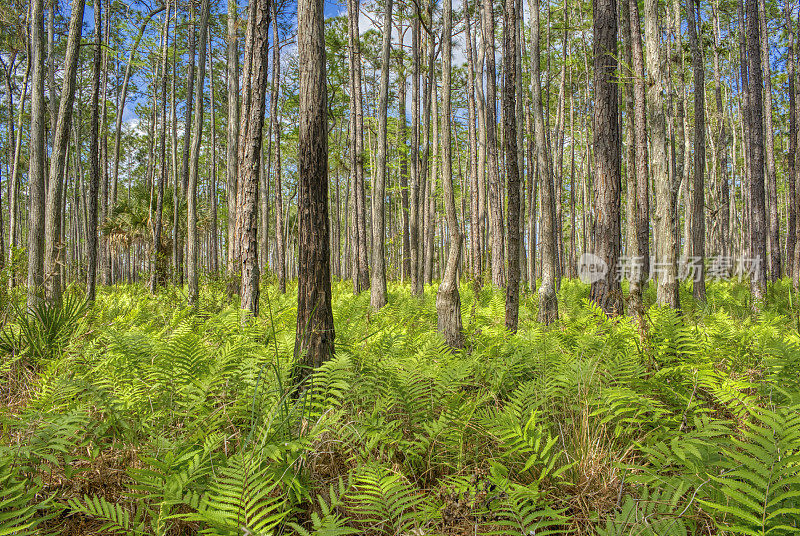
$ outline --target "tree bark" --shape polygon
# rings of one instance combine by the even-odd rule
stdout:
[[[283,196],[281,150],[281,124],[277,105],[279,97],[280,82],[281,78],[280,71],[280,52],[277,13],[277,2],[272,2],[273,40],[273,71],[271,103],[271,120],[273,124],[273,131],[275,138],[274,154],[275,162],[275,201],[276,223],[276,260],[279,289],[281,293],[286,293],[286,266],[285,255],[286,247],[284,237]]]
[[[46,159],[45,142],[45,121],[46,105],[44,97],[45,59],[45,49],[43,21],[43,0],[33,0],[31,12],[31,50],[33,69],[31,93],[31,106],[28,179],[29,187],[27,297],[29,307],[37,303],[39,289],[44,284],[44,224],[46,191],[45,184],[45,163]]]
[[[789,106],[789,134],[787,160],[788,194],[788,207],[786,253],[786,268],[787,274],[792,276],[795,282],[795,268],[794,263],[796,243],[797,207],[796,199],[797,191],[797,184],[795,164],[795,158],[798,148],[797,144],[798,138],[796,99],[797,95],[795,67],[795,60],[794,27],[792,19],[792,2],[785,1],[785,24],[788,37],[787,58],[787,87]]]
[[[74,99],[85,0],[73,0],[64,65],[65,68],[51,155],[45,212],[44,250],[44,278],[46,299],[53,304],[60,301],[62,292],[61,269],[63,262],[63,243],[62,212],[64,184],[63,178],[65,173]]]
[[[450,235],[449,251],[443,277],[436,295],[437,329],[451,348],[462,348],[464,343],[462,330],[461,305],[458,276],[458,265],[462,238],[457,218],[452,178],[451,117],[452,107],[451,103],[452,21],[452,0],[444,0],[443,7],[442,74],[442,112],[444,119],[442,127],[442,183],[448,230]]]
[[[539,15],[540,7],[539,0],[529,0],[531,17],[531,86],[533,110],[533,126],[536,143],[536,157],[541,185],[541,220],[540,237],[542,253],[542,281],[538,292],[539,306],[538,319],[540,323],[549,324],[558,319],[558,304],[556,294],[557,261],[555,231],[555,216],[553,179],[550,162],[549,148],[546,138],[541,89],[540,59],[539,55],[540,45]]]
[[[87,202],[86,229],[86,297],[89,303],[94,303],[97,284],[97,196],[100,189],[100,76],[102,71],[103,51],[103,37],[102,4],[101,0],[94,0],[94,52],[92,64],[92,87],[89,150],[89,193]]]
[[[658,0],[645,0],[644,5],[645,29],[645,46],[648,75],[647,80],[647,103],[650,119],[651,151],[650,160],[655,189],[656,208],[654,217],[655,255],[654,271],[658,275],[657,292],[657,303],[677,309],[679,305],[677,270],[677,246],[674,239],[676,226],[675,215],[675,198],[673,192],[673,183],[668,169],[666,127],[664,108],[664,76],[661,69],[662,61],[660,49]]]
[[[256,317],[259,313],[259,286],[260,274],[258,260],[258,232],[257,213],[263,130],[267,81],[268,53],[268,41],[271,0],[254,0],[249,7],[248,22],[248,42],[246,46],[250,54],[243,93],[248,104],[242,116],[240,132],[244,133],[240,148],[243,154],[238,182],[239,188],[239,237],[241,241],[239,252],[241,256],[241,307]]]
[[[766,272],[765,268],[766,252],[766,235],[767,231],[764,184],[764,144],[762,86],[762,72],[759,21],[758,0],[746,0],[747,22],[747,55],[749,76],[750,126],[750,158],[749,167],[751,175],[751,256],[753,261],[760,264],[758,269],[751,279],[751,289],[754,309],[760,309],[766,296]]]
[[[720,32],[718,6],[718,0],[712,1],[714,61],[715,93],[715,102],[717,110],[717,127],[715,147],[716,173],[714,178],[718,192],[718,205],[717,209],[719,221],[719,246],[716,253],[726,258],[731,252],[731,246],[728,175],[727,168],[727,131],[725,121],[726,116],[722,98],[722,84],[720,66]]]
[[[629,5],[629,16],[633,78],[633,99],[634,103],[633,128],[635,148],[635,184],[636,198],[634,214],[634,246],[633,253],[637,260],[637,269],[633,271],[630,289],[631,309],[637,315],[643,314],[643,296],[644,288],[649,277],[649,181],[646,112],[646,84],[640,18],[637,0],[627,0]]]
[[[517,83],[517,11],[516,0],[506,0],[504,12],[503,43],[503,71],[504,75],[503,96],[503,135],[505,154],[507,193],[508,199],[508,265],[505,312],[505,328],[512,333],[516,333],[518,325],[519,307],[520,255],[520,187],[518,149],[516,101]],[[449,110],[445,110],[444,117],[450,118]],[[445,170],[444,178],[449,176]]]
[[[297,324],[294,354],[296,363],[293,376],[296,384],[302,382],[312,370],[333,356],[335,334],[332,309],[329,244],[327,134],[327,102],[323,0],[299,0],[298,5],[298,50],[300,71],[299,136],[298,154],[299,166],[298,202],[299,262]]]
[[[615,274],[620,252],[621,239],[620,206],[621,175],[620,168],[620,142],[617,79],[617,36],[616,0],[599,0],[593,3],[593,29],[594,85],[595,93],[594,116],[595,180],[597,210],[596,255],[605,263],[606,271],[599,279],[592,282],[590,296],[608,315],[619,314],[623,308],[620,284]]]
[[[162,69],[160,110],[161,118],[161,125],[159,137],[160,164],[159,176],[156,197],[156,205],[152,229],[151,275],[149,284],[151,293],[155,293],[161,285],[166,284],[166,256],[161,239],[162,229],[164,192],[167,175],[166,144],[167,104],[166,100],[167,92],[167,72],[169,64],[168,58],[170,6],[168,2],[164,25],[164,38],[162,46]]]
[[[760,29],[761,37],[761,63],[763,68],[765,100],[764,120],[765,166],[766,175],[765,179],[766,201],[768,224],[767,247],[767,263],[765,267],[768,271],[770,281],[775,282],[781,277],[782,267],[780,236],[780,227],[777,194],[777,181],[774,152],[774,133],[772,113],[772,86],[770,60],[770,49],[767,28],[767,21],[764,0],[758,0],[758,6],[761,23]]]
[[[423,287],[420,275],[421,255],[420,230],[421,216],[420,207],[422,199],[420,190],[421,174],[421,165],[419,152],[420,140],[420,57],[421,41],[420,14],[418,10],[412,18],[412,113],[410,158],[411,162],[411,190],[409,228],[410,238],[409,243],[411,260],[410,264],[411,294],[418,297],[423,295]]]
[[[468,115],[468,131],[470,182],[470,250],[475,294],[480,290],[483,270],[482,263],[482,245],[480,229],[479,181],[478,172],[478,147],[476,129],[477,112],[475,94],[476,89],[475,55],[472,36],[470,6],[465,0],[464,8],[466,39],[467,65],[467,93]]]
[[[496,129],[496,80],[495,57],[495,31],[493,7],[492,0],[483,0],[483,39],[486,49],[486,105],[485,109],[486,117],[485,126],[486,130],[487,152],[491,237],[491,260],[492,282],[495,286],[502,287],[504,282],[504,233],[502,207],[502,187],[499,175],[498,148]]]
[[[199,298],[199,241],[197,225],[197,197],[200,149],[202,143],[204,104],[203,100],[205,79],[207,40],[210,4],[210,0],[203,0],[201,10],[199,34],[197,78],[195,86],[193,125],[191,131],[191,152],[189,156],[189,178],[187,188],[187,256],[188,302],[190,306],[196,306]]]
[[[236,0],[228,0],[226,55],[227,93],[227,125],[226,170],[227,220],[227,257],[226,261],[227,275],[230,284],[235,281],[237,269],[236,225],[238,209],[237,199],[238,163],[239,146],[238,148],[239,108],[239,58],[237,28],[238,12]]]
[[[702,45],[698,36],[701,23],[700,17],[699,0],[688,0],[686,6],[688,22],[690,47],[692,52],[692,61],[694,81],[694,162],[693,185],[691,192],[691,253],[693,264],[699,273],[694,274],[693,287],[693,295],[695,300],[703,302],[706,298],[705,285],[705,183],[704,178],[706,154],[705,103],[705,91],[704,66]]]
[[[372,273],[370,303],[372,310],[378,310],[387,304],[385,262],[385,198],[387,166],[386,158],[387,146],[387,119],[391,42],[392,14],[392,0],[386,0],[385,8],[383,37],[381,57],[381,72],[378,111],[378,141],[376,170],[374,178],[372,198]]]

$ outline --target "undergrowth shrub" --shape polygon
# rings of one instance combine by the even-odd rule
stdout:
[[[291,282],[285,296],[272,283],[263,287],[260,319],[245,319],[227,297],[225,281],[208,279],[197,310],[186,307],[183,289],[171,287],[154,296],[136,284],[102,289],[90,310],[77,289],[66,292],[63,304],[26,311],[21,293],[11,292],[0,340],[0,394],[0,534],[291,534],[312,535],[530,534],[665,535],[704,534],[794,534],[799,530],[800,338],[789,283],[774,284],[764,313],[751,315],[745,284],[709,282],[707,304],[696,304],[682,287],[683,313],[651,305],[645,312],[643,329],[628,317],[610,318],[588,300],[588,286],[564,280],[559,293],[560,321],[547,329],[536,322],[536,293],[522,293],[519,332],[511,336],[504,329],[504,294],[486,285],[476,296],[466,284],[461,287],[466,349],[451,352],[436,333],[435,286],[426,288],[422,300],[411,296],[407,285],[389,285],[389,306],[370,313],[368,293],[354,296],[348,282],[333,282],[337,354],[314,373],[310,388],[294,398],[287,385],[295,339],[296,289]],[[650,287],[645,300],[652,305],[656,295]]]

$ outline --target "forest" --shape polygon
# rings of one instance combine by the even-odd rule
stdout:
[[[782,0],[0,0],[0,536],[365,535],[791,536],[800,530],[800,3]]]

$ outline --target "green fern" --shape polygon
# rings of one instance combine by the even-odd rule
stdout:
[[[616,514],[606,522],[605,527],[598,527],[598,536],[687,536],[689,532],[685,523],[681,516],[686,510],[680,511],[679,502],[683,494],[656,490],[651,492],[645,487],[641,497],[626,496]]]
[[[715,500],[702,500],[703,504],[715,513],[719,526],[732,534],[753,535],[766,535],[797,534],[800,517],[800,438],[800,407],[795,407],[774,411],[766,409],[750,410],[750,418],[745,424],[741,439],[732,438],[732,447],[724,451],[727,461],[721,474],[709,477],[718,485],[722,497]]]
[[[207,491],[201,495],[197,504],[197,513],[187,516],[187,519],[201,521],[210,527],[202,532],[207,534],[224,535],[237,535],[244,531],[257,535],[270,534],[273,529],[285,521],[292,512],[291,506],[278,488],[278,483],[269,477],[270,467],[253,460],[242,454],[229,459],[226,467],[219,468],[216,475],[211,481]]]
[[[365,526],[364,528],[384,534],[402,535],[426,526],[430,519],[430,512],[424,496],[409,483],[402,475],[394,473],[382,466],[362,466],[355,474],[353,480],[354,490],[347,494],[348,503],[354,513]]]
[[[20,478],[13,469],[10,463],[7,459],[0,464],[0,536],[31,536],[40,534],[38,527],[41,523],[54,516],[59,511],[51,509],[48,515],[46,510],[53,507],[50,500],[41,501],[37,500],[36,496],[40,488],[32,485],[28,480]]]
[[[310,528],[303,527],[295,522],[290,522],[289,526],[301,536],[343,536],[360,533],[357,529],[347,526],[348,519],[341,515],[338,511],[342,505],[342,496],[347,492],[344,482],[340,477],[336,489],[332,483],[328,490],[328,500],[318,494],[316,502],[319,512],[313,511],[310,516],[311,524]]]
[[[133,515],[118,503],[114,504],[102,497],[94,497],[84,496],[83,501],[71,497],[67,502],[72,514],[81,514],[104,522],[100,529],[102,531],[109,531],[127,535],[148,534],[147,525],[143,518],[145,507],[138,508]]]

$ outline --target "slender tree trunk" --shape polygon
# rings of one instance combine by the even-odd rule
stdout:
[[[236,225],[238,209],[237,199],[238,161],[239,148],[238,143],[238,129],[240,124],[239,113],[239,60],[237,28],[238,12],[236,0],[228,0],[226,55],[227,93],[227,123],[226,172],[227,218],[227,249],[226,269],[230,292],[234,291],[238,265],[236,231]]]
[[[795,214],[795,242],[793,262],[793,284],[795,292],[800,292],[800,218]],[[794,132],[796,140],[795,143],[796,150],[793,155],[794,159],[794,175],[792,179],[795,185],[795,196],[794,200],[795,211],[800,203],[800,129],[795,128],[789,132]],[[794,50],[794,57],[793,71],[794,75],[794,84],[795,106],[800,106],[798,97],[800,92],[800,66],[798,63],[798,50]],[[794,35],[800,35],[800,17],[798,17],[797,29]],[[795,114],[796,128],[800,110],[796,109]],[[789,23],[791,26],[791,19]]]
[[[244,93],[249,104],[242,116],[243,142],[241,148],[243,155],[238,183],[240,187],[239,204],[239,223],[241,244],[239,249],[241,257],[241,307],[258,317],[259,312],[259,286],[260,274],[258,262],[258,237],[257,215],[259,183],[267,80],[268,54],[268,37],[270,24],[271,0],[256,0],[249,6],[248,23],[248,37],[250,41],[246,46],[251,56],[246,72]]]
[[[477,115],[475,93],[475,54],[472,37],[470,5],[465,0],[464,9],[466,36],[467,62],[468,138],[469,148],[470,184],[470,248],[472,268],[472,274],[474,281],[474,290],[477,294],[481,286],[483,268],[482,263],[480,224],[479,186],[478,167],[478,145],[476,135],[476,123]]]
[[[751,289],[754,309],[760,309],[766,294],[766,272],[765,268],[766,252],[766,235],[767,231],[764,189],[764,139],[762,85],[762,72],[759,21],[758,0],[747,0],[746,6],[747,16],[747,52],[749,79],[750,112],[749,117],[751,134],[750,139],[751,207],[751,254],[753,261],[760,264],[751,279]]]
[[[200,149],[202,141],[204,105],[203,101],[206,64],[206,56],[210,0],[203,0],[201,10],[199,33],[197,79],[195,87],[193,123],[191,131],[191,152],[189,156],[189,177],[187,193],[187,265],[188,287],[188,303],[192,306],[197,305],[199,294],[199,241],[197,225],[197,197]]]
[[[209,258],[209,270],[214,278],[217,276],[219,271],[218,232],[217,178],[216,141],[216,118],[215,95],[213,61],[211,35],[209,29],[208,44],[209,61],[211,124],[210,150],[211,162],[211,168],[209,174],[210,183],[209,188],[210,235],[208,256]]]
[[[46,191],[45,184],[45,164],[46,160],[45,143],[45,102],[44,95],[45,61],[45,44],[43,22],[43,0],[33,0],[31,12],[31,52],[33,67],[31,94],[31,106],[28,180],[29,188],[28,235],[28,258],[27,293],[28,305],[32,306],[37,303],[38,291],[44,282],[44,224]]]
[[[798,150],[798,133],[796,99],[797,95],[795,67],[795,60],[794,27],[792,20],[792,10],[793,2],[785,1],[785,24],[788,37],[787,64],[787,87],[789,106],[789,134],[787,160],[788,194],[788,207],[786,251],[786,271],[794,280],[795,270],[794,262],[796,245],[797,205],[796,201],[797,189],[795,162],[795,156]]]
[[[519,172],[516,101],[517,83],[517,11],[516,0],[506,0],[504,14],[503,47],[503,71],[504,75],[503,96],[503,134],[506,170],[508,203],[508,266],[505,315],[505,328],[514,334],[518,327],[520,267],[520,183]],[[445,110],[445,119],[450,117],[449,110]],[[445,169],[445,178],[449,176]]]
[[[280,79],[280,52],[277,13],[277,2],[272,2],[273,38],[273,73],[271,103],[271,117],[275,139],[274,153],[275,163],[275,201],[276,223],[276,260],[279,289],[282,294],[286,292],[286,264],[285,257],[286,246],[284,238],[283,197],[281,150],[281,124],[277,105],[279,97]]]
[[[741,0],[738,4],[739,42],[739,60],[741,87],[741,95],[740,110],[742,129],[742,154],[744,162],[744,170],[742,182],[743,196],[743,238],[742,257],[753,257],[752,244],[752,177],[751,172],[752,168],[749,164],[751,159],[750,154],[752,148],[751,135],[751,107],[750,103],[752,98],[750,93],[749,72],[747,53],[747,39],[744,9],[744,0]]]
[[[64,64],[65,69],[51,156],[45,213],[44,246],[44,278],[46,299],[52,303],[60,302],[62,289],[61,270],[63,263],[63,243],[62,212],[64,185],[63,178],[65,173],[74,99],[77,70],[85,0],[73,0],[68,38]]]
[[[616,268],[620,253],[621,232],[620,225],[620,192],[621,188],[619,123],[617,78],[617,37],[616,0],[598,0],[593,5],[593,25],[594,39],[593,44],[595,101],[594,108],[595,184],[598,217],[597,226],[596,255],[605,263],[606,273],[592,283],[590,296],[608,315],[617,314],[623,309],[620,284],[616,277]]]
[[[96,280],[98,249],[98,194],[100,183],[100,154],[99,131],[100,111],[99,107],[100,85],[102,66],[102,5],[101,0],[94,0],[93,7],[94,14],[95,40],[92,69],[92,80],[89,163],[90,169],[90,182],[88,190],[86,235],[87,239],[87,298],[90,303],[94,302],[96,294]]]
[[[164,38],[162,46],[162,68],[160,112],[161,116],[161,124],[159,138],[160,163],[159,176],[156,197],[156,205],[152,229],[152,249],[150,291],[154,294],[160,286],[166,283],[166,256],[161,239],[162,229],[164,192],[167,175],[166,144],[167,106],[166,98],[167,94],[167,74],[169,63],[168,59],[170,6],[168,2],[164,25]]]
[[[412,116],[410,156],[411,162],[411,190],[409,228],[410,238],[409,243],[411,260],[410,264],[411,292],[414,296],[422,296],[423,288],[420,276],[421,252],[421,245],[419,240],[420,216],[421,194],[420,190],[421,174],[421,165],[419,152],[420,140],[420,58],[421,40],[420,15],[418,11],[412,18]]]
[[[539,176],[541,181],[541,230],[540,234],[542,249],[542,281],[538,292],[539,304],[538,320],[546,325],[558,319],[558,306],[556,294],[557,260],[555,232],[555,217],[553,180],[550,162],[549,148],[545,134],[545,125],[542,102],[540,64],[539,54],[540,46],[539,14],[540,10],[539,0],[530,0],[531,28],[531,86],[533,110],[533,126],[536,143],[536,156]]]
[[[362,72],[361,63],[360,40],[358,23],[360,6],[360,0],[348,0],[348,8],[349,36],[348,47],[350,67],[350,80],[351,148],[351,170],[353,187],[351,193],[352,197],[353,223],[352,227],[354,260],[353,265],[353,274],[354,293],[358,294],[369,287],[369,268],[367,258],[367,240],[365,208],[365,194],[363,168],[363,105],[361,85],[361,76]]]
[[[495,57],[495,31],[493,5],[491,0],[483,0],[483,38],[486,48],[486,123],[487,157],[491,234],[491,257],[492,283],[499,287],[503,286],[504,280],[504,233],[502,207],[502,187],[499,175],[498,148],[496,129],[496,80]]]
[[[388,93],[390,62],[392,15],[392,0],[386,0],[384,22],[384,28],[389,30],[383,33],[383,38],[381,58],[381,70],[378,118],[378,144],[376,170],[374,178],[372,200],[372,273],[370,302],[372,309],[377,310],[387,304],[386,287],[385,258],[385,198],[387,166],[387,123]]]
[[[774,134],[772,112],[772,86],[770,60],[770,49],[767,31],[767,21],[764,0],[758,0],[758,6],[761,23],[760,27],[761,39],[761,62],[763,70],[765,99],[764,104],[764,115],[765,171],[766,208],[768,221],[767,247],[768,251],[767,264],[763,267],[768,270],[769,281],[775,282],[781,277],[782,267],[780,236],[780,227],[777,194],[777,178],[775,166],[774,147]]]
[[[691,193],[691,248],[692,264],[697,271],[694,275],[693,288],[693,297],[699,301],[705,301],[706,296],[705,287],[705,186],[704,176],[706,155],[705,100],[705,91],[704,66],[702,46],[698,37],[701,22],[700,18],[699,0],[687,0],[687,10],[690,46],[692,53],[692,61],[694,76],[694,117],[695,121],[694,136],[694,164],[693,185]]]
[[[631,264],[636,254],[636,222],[635,213],[636,209],[637,185],[635,169],[637,147],[634,129],[634,104],[633,85],[636,74],[633,68],[632,49],[632,25],[630,19],[629,0],[621,0],[619,4],[620,30],[623,39],[622,62],[620,92],[624,106],[624,159],[626,183],[625,194],[625,211],[626,215],[623,246],[629,261]],[[619,274],[630,278],[630,303],[629,308],[634,311],[633,306],[637,300],[637,292],[641,295],[641,291],[631,274]]]
[[[462,238],[458,223],[452,181],[451,123],[449,119],[452,111],[451,100],[451,68],[452,4],[452,0],[444,0],[443,8],[442,73],[442,111],[444,119],[442,126],[443,135],[442,146],[442,183],[448,230],[450,235],[449,253],[443,277],[436,295],[437,321],[437,329],[451,348],[463,348],[463,339],[458,276],[458,265]]]
[[[9,213],[9,245],[8,262],[10,269],[9,285],[13,287],[16,283],[17,277],[14,260],[14,253],[19,245],[20,228],[19,221],[20,206],[19,197],[20,193],[19,174],[23,129],[22,129],[30,73],[33,60],[29,45],[26,64],[26,69],[23,79],[23,88],[21,94],[16,129],[16,138],[14,142],[13,164],[10,175]],[[33,123],[31,123],[31,133],[33,127]]]
[[[405,282],[410,278],[411,264],[410,241],[410,223],[409,218],[410,214],[407,147],[406,140],[407,131],[406,114],[406,96],[407,80],[405,66],[402,58],[399,65],[398,116],[398,149],[400,161],[399,180],[401,195],[401,209],[402,213],[401,220],[402,260],[401,279]],[[399,33],[401,37],[400,50],[404,48],[404,33],[401,27]]]
[[[649,259],[650,255],[649,240],[649,181],[646,112],[646,82],[639,10],[637,0],[629,0],[629,22],[630,26],[633,78],[634,115],[635,167],[636,198],[634,216],[634,248],[633,253],[636,258],[636,269],[632,275],[631,286],[631,309],[638,315],[643,314],[643,296],[644,288],[649,277]]]
[[[726,257],[730,255],[730,242],[731,238],[730,229],[729,194],[727,165],[727,133],[725,121],[725,111],[722,98],[722,85],[719,54],[720,46],[720,34],[718,6],[718,0],[712,2],[713,29],[715,96],[715,102],[717,110],[717,128],[715,148],[716,172],[715,180],[719,193],[719,202],[718,215],[720,222],[720,239],[717,254]]]
[[[299,143],[298,147],[299,175],[298,215],[299,231],[299,267],[297,325],[294,354],[296,365],[294,372],[295,385],[306,378],[311,369],[319,366],[333,355],[335,334],[332,309],[329,244],[327,138],[327,102],[323,0],[299,0],[298,5],[298,50],[300,70]],[[391,28],[390,17],[386,29]],[[386,61],[383,68],[388,68]]]

